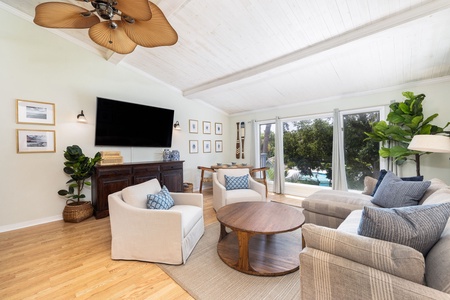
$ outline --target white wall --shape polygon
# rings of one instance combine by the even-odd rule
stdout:
[[[123,66],[110,63],[104,59],[42,28],[0,9],[0,59],[1,63],[0,76],[2,90],[0,117],[1,151],[0,162],[2,173],[0,183],[0,231],[3,231],[61,218],[61,213],[66,202],[56,194],[59,189],[64,188],[68,178],[63,172],[63,152],[68,145],[78,144],[89,157],[102,150],[121,150],[125,162],[149,161],[162,159],[163,148],[95,147],[94,142],[96,103],[97,96],[167,108],[176,110],[174,119],[180,122],[183,131],[174,131],[172,148],[180,151],[184,166],[184,182],[194,182],[196,189],[199,184],[199,174],[198,165],[211,165],[216,162],[225,160],[230,150],[226,147],[223,153],[200,154],[189,154],[188,140],[198,140],[200,145],[205,140],[228,139],[228,116],[218,112],[201,103],[184,98],[180,92],[135,73]],[[41,101],[56,103],[56,126],[16,124],[16,99]],[[56,153],[16,154],[16,129],[40,129],[56,131]],[[200,121],[222,122],[225,130],[223,136],[196,134],[188,134],[188,119],[195,119]],[[88,124],[76,123],[76,116],[82,108],[88,120]],[[90,190],[86,189],[85,193],[90,198]]]
[[[283,118],[288,117],[301,116],[325,113],[332,113],[333,109],[347,110],[361,108],[376,106],[388,106],[391,100],[399,101],[403,101],[404,97],[400,94],[404,91],[411,91],[417,94],[424,93],[426,97],[423,103],[425,118],[435,113],[439,113],[439,115],[432,123],[439,126],[445,126],[450,119],[449,101],[450,87],[450,78],[445,78],[439,81],[416,83],[383,91],[375,91],[359,95],[343,97],[337,97],[333,99],[327,99],[314,103],[301,104],[294,106],[274,108],[273,109],[234,116],[229,119],[231,128],[237,121],[264,120],[275,119],[276,115]],[[421,173],[426,179],[439,178],[450,184],[450,163],[449,158],[450,154],[442,154],[435,153],[422,156],[421,161]],[[415,162],[409,162],[402,167],[399,175],[404,176],[415,176]],[[251,142],[245,145],[251,148],[247,151],[254,151]],[[231,143],[235,138],[235,133],[233,132],[231,138]],[[301,95],[299,95],[299,102],[301,99]]]

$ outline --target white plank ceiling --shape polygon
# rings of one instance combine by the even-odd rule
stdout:
[[[228,0],[155,0],[179,35],[179,43],[170,47],[149,48],[137,47],[133,53],[126,55],[113,54],[90,41],[86,30],[60,30],[63,36],[75,42],[80,43],[113,63],[129,66],[174,87],[189,98],[202,101],[230,115],[317,100],[396,86],[418,81],[450,76],[450,0]],[[45,0],[0,0],[5,8],[31,21],[34,16],[34,7]],[[89,4],[76,1],[64,1],[72,3],[89,8]]]

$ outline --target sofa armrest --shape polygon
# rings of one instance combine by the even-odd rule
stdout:
[[[213,182],[213,207],[216,211],[221,207],[225,205],[224,201],[226,198],[226,188],[219,181],[217,176],[217,172],[212,174]]]
[[[394,243],[348,233],[312,224],[306,224],[302,227],[302,231],[307,247],[319,250],[329,254],[335,255],[392,275],[397,276],[416,283],[421,284],[425,284],[425,261],[423,255],[416,250],[410,247]]]
[[[375,299],[407,299],[411,300],[436,299],[450,299],[450,295],[423,285],[392,275],[345,258],[312,248],[307,247],[300,253],[300,271],[301,299],[305,300],[314,299],[356,299],[360,300]]]
[[[249,177],[249,185],[250,189],[254,190],[262,196],[262,200],[265,201],[269,201],[266,197],[266,188],[264,184],[260,183],[255,180],[250,176]]]
[[[197,193],[177,193],[171,192],[170,194],[172,198],[174,201],[175,205],[189,205],[196,206],[202,208],[203,208],[203,194]]]

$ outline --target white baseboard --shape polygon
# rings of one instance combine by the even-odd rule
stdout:
[[[24,222],[12,224],[8,225],[0,226],[0,233],[19,229],[38,225],[56,221],[62,220],[62,215],[58,215],[56,216],[55,216],[39,219]]]

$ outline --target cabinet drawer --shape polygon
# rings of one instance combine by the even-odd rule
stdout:
[[[161,170],[166,171],[164,170],[169,170],[182,169],[182,164],[180,163],[175,163],[171,164],[165,164],[161,165]]]
[[[108,176],[125,175],[131,175],[132,173],[132,168],[130,167],[96,167],[95,169],[95,173],[96,173],[98,177]]]
[[[145,166],[137,166],[133,167],[133,172],[135,175],[138,174],[152,173],[159,172],[160,170],[160,166],[158,165],[147,165]]]

